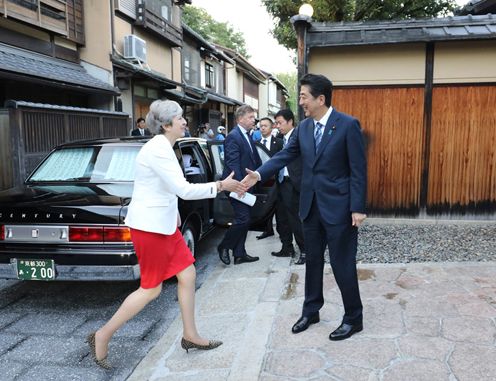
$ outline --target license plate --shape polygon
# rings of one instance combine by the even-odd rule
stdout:
[[[55,279],[54,260],[28,259],[15,259],[15,263],[17,274],[18,279],[25,280],[36,280],[49,281]]]

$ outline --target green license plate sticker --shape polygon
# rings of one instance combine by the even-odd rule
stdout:
[[[18,279],[27,280],[37,280],[48,281],[55,279],[54,260],[26,259],[16,259],[16,265],[17,275]]]

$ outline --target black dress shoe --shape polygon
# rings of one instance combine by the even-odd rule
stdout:
[[[299,259],[293,263],[297,264],[295,265],[301,265],[305,264],[306,260],[306,256],[305,253],[301,253]]]
[[[273,230],[272,232],[264,232],[260,235],[256,236],[256,238],[260,240],[274,235],[274,234]]]
[[[218,250],[220,260],[225,264],[228,265],[230,264],[230,260],[229,251],[228,249],[221,248],[221,246],[218,246],[217,250]]]
[[[311,316],[303,316],[298,319],[298,321],[294,324],[292,328],[292,332],[295,334],[302,332],[305,330],[312,324],[318,323],[320,320],[319,314],[318,313]]]
[[[286,249],[284,248],[277,252],[271,252],[272,257],[273,256],[280,257],[290,257],[295,255],[294,249],[293,248],[289,249]]]
[[[332,341],[337,341],[346,339],[350,337],[355,333],[359,332],[363,330],[363,324],[361,323],[353,325],[344,323],[342,323],[336,330],[330,333],[329,338]]]
[[[259,257],[257,256],[253,257],[247,254],[241,257],[234,257],[234,264],[236,265],[244,263],[254,262],[259,260]]]

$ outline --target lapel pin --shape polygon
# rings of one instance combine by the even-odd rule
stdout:
[[[336,130],[336,126],[334,126],[336,125],[332,126],[328,133],[330,135],[332,135],[333,131]]]

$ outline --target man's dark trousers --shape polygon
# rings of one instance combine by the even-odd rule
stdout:
[[[314,198],[309,215],[303,222],[303,227],[305,242],[312,242],[312,245],[306,245],[305,299],[302,316],[311,316],[319,312],[324,303],[323,288],[324,253],[327,241],[329,248],[332,270],[341,293],[345,311],[343,322],[352,325],[362,323],[362,305],[359,292],[356,265],[356,257],[358,229],[349,223],[332,225],[325,222],[322,218]]]
[[[242,257],[246,255],[245,243],[249,227],[250,219],[251,207],[230,197],[229,199],[234,211],[234,219],[233,223],[227,231],[220,245],[223,248],[232,248],[234,257]]]
[[[240,182],[246,174],[246,168],[253,169],[262,164],[254,142],[250,139],[245,138],[246,131],[237,125],[226,138],[224,142],[224,152],[225,158],[224,165],[223,178],[226,178],[234,170],[234,178]],[[232,249],[234,257],[242,257],[246,255],[245,242],[249,227],[251,207],[229,197],[235,216],[233,223],[226,233],[223,240],[219,246],[222,249]],[[255,188],[247,190],[251,193],[256,193]]]
[[[296,187],[292,183],[290,177],[285,177],[281,183],[278,183],[278,204],[279,217],[281,220],[281,232],[278,231],[284,249],[285,245],[292,246],[293,236],[301,252],[305,252],[304,240],[303,236],[302,225],[299,216],[299,192],[296,191]],[[278,217],[276,213],[276,218]]]

